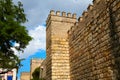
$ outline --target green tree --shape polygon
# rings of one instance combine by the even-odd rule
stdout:
[[[19,3],[16,5],[11,1],[13,0],[0,0],[0,68],[7,69],[18,68],[22,65],[20,63],[21,59],[19,59],[19,57],[15,55],[13,50],[10,48],[15,46],[14,45],[14,43],[19,43],[20,45],[19,47],[15,47],[17,51],[23,51],[26,46],[27,46],[29,42],[32,38],[28,35],[28,31],[27,31],[25,26],[21,25],[27,21],[26,16],[24,13],[24,11],[23,6],[21,2],[17,2]]]
[[[32,74],[33,78],[33,80],[39,80],[40,72],[40,67],[36,68]]]
[[[40,67],[39,67],[37,68],[36,68],[32,74],[33,79],[30,80],[46,80],[42,78],[39,78],[40,74]]]

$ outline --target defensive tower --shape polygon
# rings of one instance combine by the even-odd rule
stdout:
[[[47,68],[46,77],[47,79],[45,80],[70,80],[70,72],[69,57],[69,53],[68,36],[67,31],[75,24],[77,20],[76,19],[76,14],[73,14],[64,12],[60,13],[60,11],[56,11],[56,14],[54,10],[51,10],[46,22],[47,23],[46,34],[46,45],[47,43],[46,48],[47,53],[46,64],[46,70]]]

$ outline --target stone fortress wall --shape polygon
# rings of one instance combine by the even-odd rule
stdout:
[[[71,13],[67,13],[67,16],[65,12],[56,11],[56,14],[55,11],[51,10],[47,20],[46,23],[47,23],[46,36],[47,39],[46,42],[47,45],[46,46],[47,57],[46,58],[46,80],[70,80],[70,70],[69,57],[69,53],[68,36],[67,31],[72,27],[77,20],[76,19],[76,14],[71,15]]]
[[[45,79],[46,77],[46,60],[43,60],[43,61],[40,66],[40,73],[39,78]]]
[[[71,13],[67,13],[67,16],[65,12],[55,11],[51,10],[46,22],[47,26],[46,31],[46,52],[47,54],[46,59],[42,65],[42,69],[43,75],[46,80],[120,80],[120,29],[120,0],[93,0],[93,5],[89,5],[86,12],[85,10],[80,18],[79,16],[79,18],[77,22],[76,15],[76,14],[71,15]]]
[[[120,80],[120,0],[93,0],[93,5],[89,5],[89,6],[87,9],[78,20],[78,23],[73,26],[68,32],[69,47],[70,61],[70,80]]]

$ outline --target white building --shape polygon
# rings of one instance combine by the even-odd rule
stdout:
[[[16,76],[17,70],[16,69],[12,69],[12,70],[4,74],[0,74],[0,80],[16,80]],[[2,70],[3,69],[0,69],[0,73]]]

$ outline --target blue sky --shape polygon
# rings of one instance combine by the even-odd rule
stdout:
[[[92,0],[13,0],[14,3],[18,3],[16,2],[20,1],[24,4],[23,5],[27,19],[28,19],[28,22],[24,24],[27,28],[29,32],[29,35],[33,37],[33,39],[26,48],[24,52],[25,53],[16,54],[21,58],[26,58],[24,59],[26,60],[22,61],[23,67],[20,68],[18,72],[18,80],[20,79],[20,73],[23,72],[29,72],[30,70],[30,60],[33,58],[45,58],[46,56],[46,34],[45,30],[46,32],[46,27],[45,25],[47,17],[51,9],[52,10],[59,11],[63,12],[62,11],[74,13],[77,13],[78,18],[80,15],[81,17],[82,12],[87,9],[87,6],[92,3]]]

